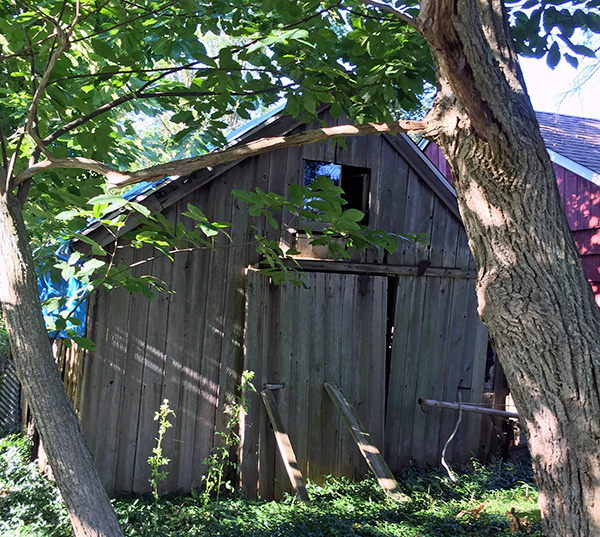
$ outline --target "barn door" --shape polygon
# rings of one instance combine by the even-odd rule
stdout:
[[[376,444],[383,447],[385,404],[387,301],[387,277],[329,273],[306,273],[306,288],[290,286],[273,286],[267,278],[250,270],[247,281],[245,352],[245,369],[255,371],[255,385],[259,391],[266,384],[286,384],[274,392],[275,399],[295,451],[302,474],[315,482],[322,482],[325,475],[360,477],[366,472],[366,466],[334,408],[323,386],[326,381],[338,383],[362,419]],[[278,458],[267,416],[258,395],[252,393],[249,398],[249,411],[244,422],[240,466],[241,485],[246,495],[279,498],[289,487],[283,466]]]
[[[394,332],[390,355],[388,395],[385,438],[385,457],[392,471],[396,472],[411,461],[439,465],[443,446],[455,427],[459,413],[453,410],[434,408],[420,409],[417,403],[418,398],[469,402],[482,405],[488,335],[477,314],[477,302],[474,280],[449,277],[422,277],[400,276],[395,279]],[[466,462],[473,456],[478,456],[482,448],[482,419],[480,415],[464,413],[456,436],[447,449],[447,460],[453,462]]]

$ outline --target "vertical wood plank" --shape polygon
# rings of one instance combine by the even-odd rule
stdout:
[[[281,457],[291,484],[294,488],[299,499],[305,503],[310,503],[308,497],[304,480],[298,465],[297,460],[289,436],[286,432],[273,395],[269,390],[262,390],[261,395],[268,412],[272,425]]]
[[[127,332],[127,323],[129,312],[129,293],[120,288],[112,291],[106,324],[106,345],[102,358],[104,363],[101,376],[101,384],[95,394],[98,399],[96,419],[97,437],[95,456],[95,461],[111,493],[114,491],[115,479],[114,475],[118,440],[118,425],[123,389],[125,361],[128,337]],[[118,252],[115,261],[116,265],[123,263],[129,265],[133,258],[130,248]]]
[[[221,364],[221,352],[225,331],[224,322],[224,288],[228,285],[229,277],[226,271],[230,243],[222,237],[218,237],[214,249],[204,252],[201,266],[202,278],[206,279],[205,294],[202,298],[204,305],[204,315],[202,323],[202,338],[197,351],[201,355],[200,376],[200,396],[197,401],[194,439],[193,472],[192,480],[197,486],[201,484],[206,467],[203,461],[209,456],[215,443],[216,423],[221,419],[217,412],[219,393],[219,375]],[[231,180],[230,170],[216,182],[209,184],[204,197],[205,214],[211,221],[229,221],[231,212],[231,196],[227,195]]]
[[[130,491],[134,490],[134,464],[137,446],[140,408],[144,368],[144,350],[150,300],[139,293],[130,293],[130,306],[127,327],[128,337],[123,376],[123,391],[117,427],[118,432],[117,449],[114,476],[114,482],[115,490]],[[150,248],[136,249],[133,255],[133,263],[140,262],[147,258]],[[132,270],[132,276],[142,276],[147,268],[141,265]]]
[[[166,358],[165,353],[170,304],[169,296],[167,292],[156,293],[155,299],[150,301],[148,311],[148,321],[145,337],[145,345],[143,353],[144,367],[136,450],[134,465],[134,492],[143,493],[150,491],[149,480],[151,476],[150,468],[147,463],[148,458],[152,453],[157,433],[156,423],[154,419],[155,412],[160,408],[164,366]],[[151,273],[155,276],[168,284],[171,280],[172,262],[156,251],[152,252],[157,256],[151,264]],[[159,319],[163,322],[155,323],[153,319]]]
[[[255,373],[253,385],[265,383],[264,377],[261,373],[265,349],[263,349],[263,334],[270,329],[267,319],[266,303],[262,301],[260,274],[253,270],[249,270],[246,277],[246,305],[244,351],[244,369]],[[256,498],[258,494],[258,483],[260,420],[261,406],[256,392],[247,393],[248,405],[247,413],[243,417],[240,427],[241,445],[240,443],[239,484],[244,495],[250,498]]]

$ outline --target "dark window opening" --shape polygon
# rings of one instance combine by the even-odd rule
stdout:
[[[363,212],[365,216],[360,223],[368,226],[369,204],[370,170],[367,168],[363,168],[318,161],[304,160],[304,183],[307,187],[319,176],[325,176],[330,178],[336,186],[340,186],[344,191],[344,198],[348,203],[344,205],[344,209],[357,209]]]

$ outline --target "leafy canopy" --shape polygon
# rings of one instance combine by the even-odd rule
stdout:
[[[418,1],[253,0],[198,2],[187,0],[12,0],[0,3],[0,147],[2,168],[9,178],[39,160],[58,157],[84,157],[129,170],[177,157],[194,155],[225,144],[224,130],[257,115],[276,103],[285,102],[287,113],[305,120],[314,118],[320,105],[329,104],[334,117],[344,113],[357,122],[391,119],[395,114],[420,108],[420,97],[436,79],[426,42],[408,22],[420,12]],[[104,180],[96,174],[72,169],[56,169],[40,174],[20,187],[23,199],[29,193],[25,214],[33,244],[37,247],[77,235],[89,218],[103,217],[115,200],[103,204]],[[599,0],[521,0],[507,4],[517,50],[525,55],[543,58],[553,67],[562,58],[576,66],[578,56],[594,56],[594,51],[582,44],[590,33],[600,33]],[[153,242],[166,253],[178,248],[182,230],[169,230],[163,221],[148,219],[146,231],[135,240]],[[204,214],[197,214],[192,242],[212,242],[213,225]],[[89,281],[94,282],[93,266],[73,258],[54,269],[68,274],[84,270]],[[41,264],[49,261],[47,248],[38,250]]]
[[[356,121],[389,120],[393,110],[418,108],[420,96],[435,79],[426,41],[397,15],[374,7],[372,1],[274,0],[213,1],[208,4],[186,0],[48,0],[41,2],[14,0],[0,4],[0,118],[5,168],[13,157],[14,174],[46,152],[56,157],[83,156],[124,168],[133,168],[173,156],[201,152],[225,143],[223,131],[235,116],[237,122],[249,119],[253,114],[285,98],[287,113],[307,119],[314,116],[320,103],[332,104],[332,115],[346,114]],[[580,31],[600,33],[599,0],[522,0],[508,4],[517,48],[522,54],[546,58],[554,66],[562,57],[576,65],[578,55],[593,56],[594,52],[577,41]],[[65,187],[75,196],[81,192],[66,179],[79,171],[52,171],[50,189]],[[418,15],[418,2],[381,2],[408,17]],[[157,136],[148,125],[165,124],[164,136]]]

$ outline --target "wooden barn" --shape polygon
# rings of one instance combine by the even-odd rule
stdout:
[[[138,199],[176,225],[190,203],[201,208],[212,221],[230,221],[233,246],[177,254],[173,263],[160,255],[137,270],[164,280],[172,290],[151,300],[121,290],[97,293],[88,303],[87,334],[98,348],[70,361],[76,382],[71,391],[89,446],[109,493],[149,491],[150,468],[147,463],[157,434],[153,415],[165,398],[177,415],[162,447],[171,462],[161,492],[185,490],[201,486],[207,458],[227,420],[225,413],[244,370],[255,371],[254,386],[280,386],[272,393],[295,452],[302,474],[318,484],[327,475],[360,478],[367,468],[324,388],[325,381],[338,383],[394,473],[410,462],[439,464],[442,450],[458,419],[456,410],[419,407],[418,398],[481,403],[492,386],[487,333],[477,315],[474,266],[451,186],[408,137],[384,135],[347,139],[347,147],[329,143],[279,150],[164,183]],[[375,250],[353,254],[351,261],[330,260],[319,247],[310,247],[303,232],[291,228],[283,213],[279,241],[302,251],[300,262],[306,274],[306,287],[276,286],[254,268],[260,260],[253,244],[254,228],[265,229],[263,218],[248,216],[248,206],[231,197],[232,189],[273,191],[284,195],[291,183],[304,183],[307,168],[326,165],[351,197],[351,205],[366,212],[369,228],[428,235],[428,245],[404,241],[392,256]],[[258,394],[249,392],[249,408],[242,425],[237,480],[245,495],[277,498],[290,487],[278,454],[266,410]],[[464,412],[457,436],[447,448],[447,460],[460,463],[487,453],[490,436],[488,418]],[[241,140],[296,133],[322,124],[302,125],[288,117],[272,117],[247,131]],[[130,263],[153,257],[152,251],[124,249],[119,262]],[[324,111],[320,119],[331,126],[337,122]],[[110,240],[97,231],[92,236],[105,244]]]
[[[573,236],[581,255],[582,263],[596,297],[596,302],[600,307],[600,120],[543,112],[536,112],[541,133],[553,164],[562,201]],[[423,150],[430,160],[451,184],[452,176],[449,167],[440,150],[434,143],[422,144]]]

